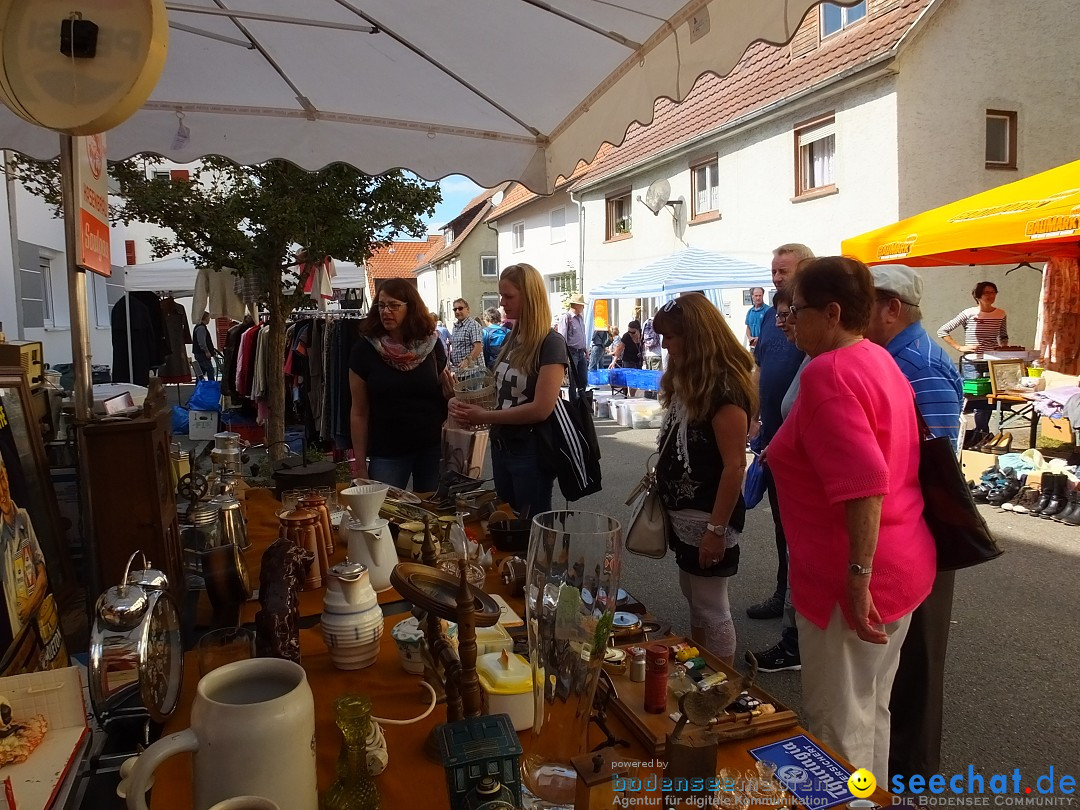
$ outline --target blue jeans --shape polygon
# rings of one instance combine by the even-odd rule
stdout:
[[[434,492],[438,487],[441,456],[441,447],[436,445],[429,448],[406,455],[391,457],[369,457],[368,474],[369,478],[406,490],[411,476],[413,484],[413,492]]]
[[[543,467],[535,434],[531,432],[515,434],[511,432],[507,435],[492,437],[492,467],[495,487],[499,498],[508,503],[522,517],[548,511],[552,509],[552,493],[555,474]]]

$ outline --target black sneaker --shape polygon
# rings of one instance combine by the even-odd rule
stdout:
[[[801,659],[798,653],[791,653],[784,649],[782,645],[778,643],[767,650],[754,654],[758,661],[759,671],[769,673],[784,671],[801,670]]]
[[[748,617],[752,619],[769,619],[781,617],[783,615],[784,605],[783,599],[774,595],[763,601],[751,606],[746,611]]]

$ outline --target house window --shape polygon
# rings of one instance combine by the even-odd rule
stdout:
[[[524,250],[525,232],[525,227],[524,222],[520,222],[512,224],[512,248],[514,252]]]
[[[52,286],[51,273],[51,260],[46,257],[40,257],[36,268],[20,268],[20,274],[23,315],[23,326],[27,328],[44,328],[53,326]]]
[[[550,241],[552,244],[565,242],[565,229],[566,215],[565,208],[560,208],[550,211]]]
[[[718,165],[718,160],[713,160],[709,162],[692,168],[693,197],[694,201],[693,218],[712,212],[717,212],[719,208]]]
[[[498,276],[498,264],[496,256],[481,256],[481,277],[493,278]]]
[[[498,293],[484,293],[481,297],[481,303],[482,311],[485,311],[490,308],[498,308],[499,306],[500,297]]]
[[[986,110],[985,168],[1000,168],[1015,169],[1017,165],[1017,113],[1014,111]]]
[[[576,292],[576,274],[572,272],[551,275],[547,279],[549,292],[555,294],[571,294]]]
[[[151,180],[163,180],[167,181],[171,180],[171,175],[170,171],[166,170],[154,170],[151,174]]]
[[[823,189],[833,188],[834,184],[833,164],[835,153],[835,119],[831,118],[820,120],[796,129],[796,196]]]
[[[450,227],[444,230],[444,244],[447,246],[451,245],[454,239],[453,231]]]
[[[821,22],[822,38],[832,35],[865,18],[867,9],[865,0],[853,6],[844,7],[827,2],[821,4]]]
[[[631,193],[627,191],[606,199],[606,239],[610,240],[622,235],[630,234],[632,229],[631,208]]]

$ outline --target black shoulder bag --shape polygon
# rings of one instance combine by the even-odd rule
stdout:
[[[536,427],[540,451],[548,469],[555,471],[561,492],[567,501],[573,501],[602,490],[600,458],[600,452],[589,397],[580,397],[572,404],[559,396],[550,416]],[[577,380],[574,364],[567,348],[569,383],[572,391],[577,384]]]

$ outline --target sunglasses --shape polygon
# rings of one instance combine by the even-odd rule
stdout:
[[[453,307],[453,311],[456,312],[465,311],[465,307]]]

